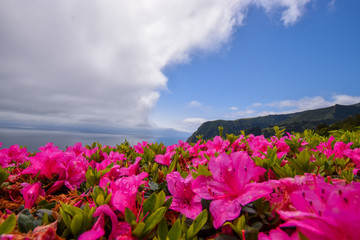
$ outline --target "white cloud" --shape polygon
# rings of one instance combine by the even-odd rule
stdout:
[[[191,133],[198,129],[199,126],[203,123],[207,121],[208,121],[208,119],[202,118],[185,118],[187,119],[183,119],[182,122],[181,122],[177,124],[178,130]]]
[[[264,105],[261,103],[254,103],[253,102],[252,107],[260,107]]]
[[[360,96],[356,96],[342,95],[335,95],[333,96],[332,97],[332,102],[337,104],[344,105],[349,105],[353,104],[360,103]]]
[[[331,0],[331,1],[328,5],[329,10],[334,10],[335,8],[335,6],[336,0]]]
[[[358,96],[340,95],[332,95],[331,100],[327,100],[323,97],[319,96],[311,97],[304,97],[300,99],[296,100],[290,100],[276,101],[271,103],[265,104],[268,106],[280,109],[287,108],[291,110],[289,111],[300,111],[319,108],[328,107],[337,104],[344,105],[348,105],[355,104],[360,102],[360,97]]]
[[[233,106],[229,108],[231,109],[229,110],[237,111],[238,109],[238,107],[234,106]]]
[[[160,97],[160,91],[167,88],[167,79],[161,71],[165,66],[189,61],[193,50],[210,51],[216,49],[229,40],[236,26],[241,25],[249,6],[256,5],[263,8],[268,12],[281,10],[283,24],[288,25],[296,22],[303,13],[306,5],[311,0],[185,0],[181,1],[155,0],[122,1],[114,0],[76,0],[46,1],[38,0],[28,1],[13,0],[0,2],[0,121],[34,121],[40,124],[97,124],[109,126],[134,127],[149,125],[149,115]]]
[[[243,118],[252,117],[256,115],[257,113],[256,111],[251,109],[246,109],[248,110],[240,110],[232,113],[226,116],[226,118],[234,119]]]
[[[231,119],[252,117],[263,116],[274,114],[284,114],[303,111],[314,109],[323,108],[335,105],[335,104],[346,105],[350,105],[360,103],[360,96],[340,95],[334,94],[329,101],[323,97],[319,96],[309,97],[305,97],[295,100],[288,100],[276,101],[269,103],[260,103],[252,104],[244,110],[238,110],[240,111],[230,113],[226,117]]]
[[[314,96],[316,97],[305,97],[298,100],[289,100],[277,101],[267,104],[268,106],[276,108],[291,108],[295,110],[293,111],[300,111],[309,109],[322,108],[320,107],[330,106],[332,103],[319,96]]]
[[[203,104],[200,102],[196,100],[192,100],[194,101],[189,102],[187,105],[188,108],[192,108],[201,107]]]
[[[294,24],[303,14],[306,6],[312,0],[257,0],[257,4],[263,7],[267,12],[271,12],[276,11],[279,9],[283,10],[281,14],[281,19],[286,26]]]
[[[208,120],[204,118],[187,118],[182,121],[185,123],[191,123],[200,124]]]

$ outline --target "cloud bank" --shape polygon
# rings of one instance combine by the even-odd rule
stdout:
[[[269,13],[276,11],[281,13],[281,20],[284,25],[290,25],[299,20],[310,0],[185,0],[181,1],[155,0],[122,1],[114,0],[72,0],[50,1],[35,0],[29,1],[12,0],[0,1],[0,122],[20,122],[43,125],[54,125],[132,127],[136,128],[149,126],[149,115],[159,99],[161,91],[167,88],[167,79],[161,71],[165,66],[191,61],[191,53],[195,51],[214,51],[228,41],[237,26],[242,25],[249,7],[254,6],[262,8]]]
[[[347,95],[335,94],[328,101],[323,97],[319,96],[309,97],[304,97],[300,99],[294,100],[288,100],[276,101],[268,103],[259,103],[253,104],[245,109],[237,111],[227,115],[226,117],[234,119],[239,118],[254,117],[259,116],[263,116],[271,114],[284,114],[303,111],[308,110],[327,107],[332,106],[336,104],[345,105],[350,105],[360,103],[360,96],[353,96]]]

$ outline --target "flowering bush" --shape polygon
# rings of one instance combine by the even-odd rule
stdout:
[[[62,151],[50,142],[33,153],[18,145],[0,149],[0,239],[195,239],[358,239],[358,230],[360,226],[360,184],[359,180],[360,156],[359,142],[360,132],[335,132],[328,138],[317,135],[310,131],[285,135],[276,127],[276,135],[268,139],[263,136],[248,135],[217,137],[208,141],[200,140],[194,144],[183,142],[169,146],[157,143],[143,142],[131,147],[127,141],[114,147],[101,145],[97,143],[87,146],[78,143]]]

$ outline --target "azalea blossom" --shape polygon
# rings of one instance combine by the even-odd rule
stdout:
[[[173,200],[170,209],[177,211],[183,214],[188,218],[194,219],[202,212],[201,198],[193,192],[192,187],[193,178],[190,173],[185,179],[181,176],[179,172],[175,171],[170,173],[166,177],[169,191],[173,197]]]
[[[255,136],[252,134],[250,134],[248,139],[247,140],[249,146],[252,153],[251,155],[252,157],[256,157],[265,158],[265,157],[261,152],[265,153],[266,155],[268,147],[272,147],[272,145],[263,135],[259,136]]]
[[[10,148],[6,149],[7,148],[0,150],[0,166],[4,168],[10,165],[15,165],[11,163],[21,164],[23,163],[27,160],[27,156],[29,155],[26,148],[20,148],[19,145],[12,145]],[[1,148],[1,144],[0,146]]]
[[[294,191],[291,195],[291,201],[296,211],[279,211],[280,216],[288,222],[281,225],[287,227],[292,226],[296,226],[310,239],[318,239],[322,240],[335,239],[358,239],[358,230],[360,227],[360,183],[352,183],[345,186],[337,185],[333,185],[324,182],[320,182],[321,186],[315,185],[314,189],[308,188],[304,186],[305,190]]]
[[[129,176],[139,174],[139,172],[140,162],[142,158],[141,157],[137,157],[134,164],[132,164],[127,168],[124,167],[118,170],[119,177],[120,176]]]
[[[27,208],[31,208],[34,204],[39,196],[45,196],[45,192],[42,188],[42,184],[39,182],[37,182],[33,184],[25,183],[22,184],[23,188],[21,191],[20,191],[23,196],[25,202],[24,207]]]
[[[172,156],[177,152],[175,151],[169,151],[164,154],[160,154],[155,156],[155,161],[161,164],[168,166],[170,165]]]
[[[268,181],[275,190],[275,192],[266,197],[274,208],[277,210],[281,210],[285,211],[289,210],[293,208],[292,203],[290,196],[295,192],[299,192],[296,194],[300,194],[299,198],[303,202],[302,192],[299,190],[309,190],[318,192],[323,199],[327,198],[329,194],[332,190],[336,188],[336,186],[326,183],[324,177],[319,176],[312,174],[307,173],[301,176],[298,175],[293,178],[289,177],[280,179],[278,180],[274,180]]]
[[[203,152],[201,152],[201,156],[196,157],[192,159],[192,163],[193,167],[197,168],[199,165],[203,165],[207,163],[208,161],[208,160],[204,155],[206,154]]]
[[[200,139],[194,146],[187,148],[187,150],[192,157],[197,157],[200,150],[207,147],[206,146],[205,144],[201,144],[200,145],[201,141]]]
[[[65,174],[63,178],[60,175],[60,179],[64,178],[65,182],[64,183],[67,188],[71,190],[73,190],[79,188],[81,183],[85,181],[86,179],[85,175],[89,164],[88,163],[83,156],[79,156],[75,158],[74,158],[66,164],[65,170],[64,172]]]
[[[285,232],[280,229],[281,228],[275,228],[277,229],[272,229],[269,233],[269,235],[267,235],[264,233],[260,232],[258,236],[258,240],[296,240],[300,239],[297,232],[294,233],[290,236]]]
[[[46,151],[42,152],[38,152],[35,156],[29,157],[31,163],[30,167],[26,168],[22,173],[23,174],[28,174],[34,177],[38,174],[39,178],[46,178],[51,179],[53,176],[53,174],[62,174],[65,169],[64,165],[62,163],[62,158],[64,157],[64,153],[61,151],[51,148],[53,149],[46,149]]]
[[[215,228],[219,228],[226,220],[232,220],[239,216],[241,211],[241,207],[255,200],[268,195],[273,191],[273,188],[266,182],[261,183],[251,182],[253,180],[258,179],[260,174],[264,172],[263,168],[256,166],[247,153],[242,151],[233,153],[230,156],[224,153],[221,154],[217,157],[210,158],[209,169],[213,176],[200,176],[196,178],[192,185],[193,187],[193,191],[198,194],[201,198],[212,200],[210,204],[210,211],[214,219],[213,223]]]
[[[277,156],[279,159],[290,152],[290,147],[285,141],[285,139],[289,139],[289,137],[288,136],[282,137],[279,139],[275,136],[274,135],[271,139],[272,145],[276,147],[277,149]]]
[[[133,146],[133,147],[137,153],[142,154],[144,153],[144,148],[148,146],[148,143],[145,141],[141,142],[143,143],[138,143],[138,144]]]
[[[223,140],[222,137],[218,136],[217,136],[211,141],[212,140],[207,141],[206,146],[210,149],[215,149],[217,153],[218,152],[220,153],[225,151],[230,144],[229,140]]]
[[[136,197],[138,190],[139,186],[143,183],[143,179],[147,177],[149,173],[143,172],[138,175],[134,175],[127,177],[123,177],[110,184],[110,187],[112,191],[112,196],[110,202],[112,206],[124,214],[126,206],[128,208],[136,214],[137,210],[136,209]]]
[[[131,227],[129,223],[125,222],[119,222],[115,214],[108,205],[100,205],[96,210],[93,215],[93,217],[99,217],[97,221],[93,226],[91,230],[85,232],[79,236],[78,240],[95,240],[101,237],[105,234],[104,228],[105,222],[104,218],[107,216],[110,218],[112,226],[111,231],[109,238],[110,240],[117,239],[121,239],[136,240],[131,235]]]

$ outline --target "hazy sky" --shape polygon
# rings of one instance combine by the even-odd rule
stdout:
[[[0,0],[0,127],[44,128],[49,129],[92,129],[105,130],[119,129],[170,128],[192,132],[205,120],[222,119],[231,119],[325,107],[335,104],[351,104],[360,102],[360,14],[360,1],[356,0],[160,0],[138,0],[134,1],[112,0],[59,0],[55,1],[35,0]]]

